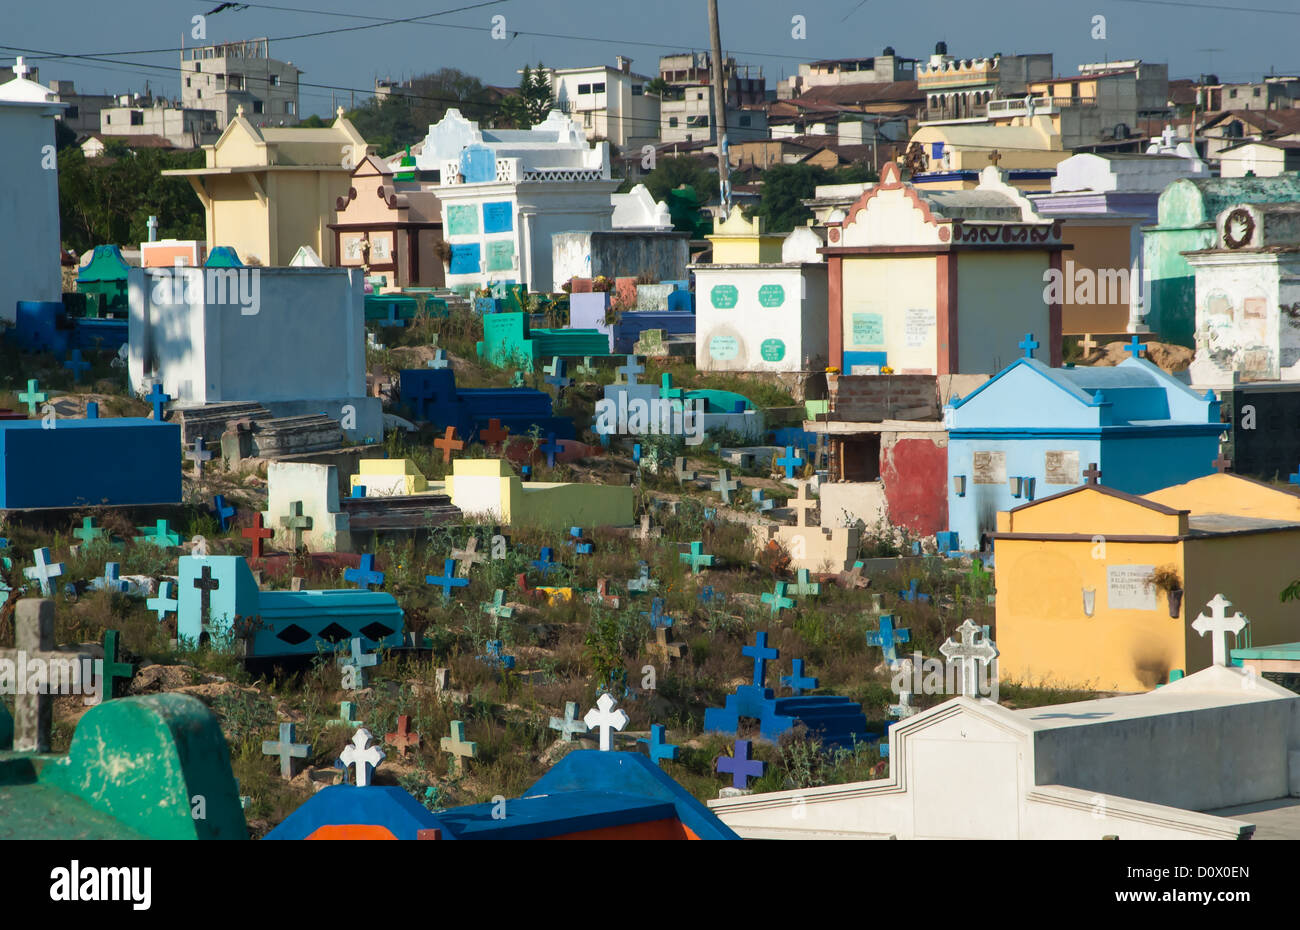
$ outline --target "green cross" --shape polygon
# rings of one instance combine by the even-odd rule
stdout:
[[[327,726],[345,725],[355,728],[363,726],[363,722],[356,719],[356,705],[352,702],[343,700],[340,704],[340,710],[338,718],[327,722]]]
[[[151,543],[163,549],[181,545],[181,536],[171,531],[167,519],[159,519],[153,528],[142,526],[136,527],[144,535],[133,538],[136,543]]]
[[[683,396],[683,390],[679,388],[672,388],[672,377],[670,373],[666,372],[662,375],[661,382],[661,397],[667,399],[681,399]]]
[[[312,528],[312,517],[303,515],[303,501],[295,501],[290,503],[288,516],[280,516],[280,525],[291,532],[293,536],[293,547],[295,551],[301,547],[303,532]]]
[[[134,668],[132,664],[118,661],[118,645],[119,631],[106,629],[103,642],[104,656],[101,678],[102,693],[101,699],[105,700],[113,698],[116,682],[119,678],[128,682],[133,678]]]
[[[465,724],[460,720],[451,721],[450,727],[451,735],[440,740],[440,748],[451,755],[449,763],[449,775],[463,772],[464,758],[476,758],[478,754],[478,747],[476,742],[466,741],[464,732]]]
[[[88,545],[96,540],[105,538],[105,531],[101,528],[94,526],[94,521],[92,517],[84,517],[82,527],[73,531],[72,535],[82,540],[83,545]]]
[[[48,394],[37,390],[39,382],[35,379],[29,379],[27,383],[27,392],[18,395],[18,400],[28,406],[29,414],[33,416],[36,414],[38,405],[48,400]]]
[[[821,585],[810,581],[810,574],[808,569],[799,569],[797,573],[797,581],[794,589],[795,593],[801,596],[816,596],[820,594]]]
[[[494,600],[490,602],[481,602],[481,610],[486,614],[494,618],[507,619],[511,618],[514,608],[504,605],[504,594],[502,589],[496,589],[494,596]]]
[[[794,608],[795,604],[794,600],[785,596],[788,585],[784,582],[776,582],[774,592],[762,594],[761,601],[771,606],[772,615],[778,615],[783,608]]]
[[[679,553],[679,561],[691,564],[692,574],[698,574],[701,566],[711,567],[714,563],[715,556],[702,553],[703,541],[695,541],[690,544],[690,553]]]

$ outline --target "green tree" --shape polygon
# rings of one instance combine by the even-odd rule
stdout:
[[[77,146],[70,146],[59,153],[59,195],[63,245],[80,253],[98,244],[130,245],[148,239],[147,219],[152,214],[160,219],[160,236],[188,239],[205,237],[205,216],[201,205],[186,179],[161,177],[162,170],[202,167],[205,159],[202,150],[173,152],[156,149],[133,150],[111,146],[105,152],[117,152],[116,156],[89,163]]]
[[[657,76],[648,82],[644,87],[645,92],[659,96],[661,96],[669,90],[669,86],[663,78]]]
[[[544,120],[551,109],[555,107],[554,95],[543,65],[539,62],[536,71],[525,66],[517,92],[502,100],[497,115],[497,125],[521,129],[527,129]]]
[[[699,194],[708,197],[718,191],[717,173],[706,160],[684,155],[657,158],[653,169],[642,181],[656,201],[666,199],[668,192],[684,185],[690,186]]]
[[[395,153],[420,140],[427,134],[427,124],[422,127],[414,122],[410,102],[397,94],[381,98],[373,98],[362,106],[349,112],[347,116],[368,144],[375,146],[380,155]]]
[[[753,214],[764,218],[767,230],[773,232],[786,232],[806,223],[813,215],[811,210],[802,204],[802,200],[814,197],[816,185],[832,183],[836,178],[825,169],[815,165],[802,164],[786,165],[773,165],[761,174],[760,201]]]

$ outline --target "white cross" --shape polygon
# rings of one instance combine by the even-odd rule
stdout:
[[[637,376],[645,371],[644,367],[639,364],[638,356],[629,354],[626,358],[626,364],[616,369],[617,373],[625,377],[627,385],[637,385]]]
[[[1230,631],[1236,636],[1250,622],[1239,612],[1235,612],[1230,618],[1226,614],[1226,608],[1232,605],[1222,594],[1217,594],[1207,605],[1211,610],[1209,618],[1202,612],[1191,624],[1191,628],[1201,635],[1212,634],[1213,665],[1228,666],[1226,635]]]
[[[810,482],[804,481],[799,486],[797,496],[788,500],[786,506],[796,511],[796,526],[802,527],[811,525],[809,521],[810,511],[819,507],[821,501],[809,497],[808,493]]]
[[[917,713],[917,709],[913,704],[914,693],[909,689],[914,675],[914,667],[912,659],[906,657],[897,664],[896,679],[904,683],[899,690],[899,703],[889,707],[889,713],[901,720],[905,719]]]
[[[203,469],[203,463],[212,458],[212,453],[204,448],[204,438],[200,436],[195,439],[193,445],[193,449],[185,452],[184,457],[194,462],[197,477],[202,477]]]
[[[363,727],[357,730],[350,744],[345,746],[339,757],[345,768],[355,766],[355,782],[358,787],[369,786],[371,770],[384,760],[385,754],[375,745],[366,746],[372,741],[372,734]]]
[[[961,637],[960,643],[950,636],[938,649],[949,661],[957,661],[962,667],[962,694],[968,697],[978,697],[977,663],[981,662],[986,665],[998,657],[1000,653],[995,644],[989,640],[976,644],[975,637],[982,634],[981,628],[974,623],[972,619],[967,618],[957,630]]]
[[[23,79],[29,72],[29,70],[25,64],[22,56],[18,56],[12,70],[16,79]]]
[[[48,563],[49,553],[48,548],[41,548],[34,551],[35,566],[23,569],[26,578],[37,580],[40,586],[42,594],[47,597],[51,596],[51,579],[62,575],[64,571],[63,563]]]
[[[597,699],[597,708],[590,709],[583,719],[589,729],[599,729],[599,751],[610,751],[612,747],[612,730],[622,730],[628,722],[628,715],[621,709],[615,710],[616,702],[609,693],[604,693]]]

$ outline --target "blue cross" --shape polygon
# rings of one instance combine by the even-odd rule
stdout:
[[[153,419],[160,422],[164,419],[164,408],[167,402],[171,401],[171,396],[163,392],[161,386],[158,382],[154,382],[150,394],[146,395],[146,400],[153,405]]]
[[[530,465],[525,464],[521,466],[521,476],[522,480],[530,480],[532,473],[532,469]]]
[[[147,600],[146,605],[148,609],[156,612],[159,623],[164,621],[168,613],[173,613],[177,611],[178,601],[174,594],[175,583],[168,581],[164,581],[159,584],[158,596]]]
[[[89,420],[98,419],[99,417],[99,412],[98,403],[93,401],[88,401],[86,404],[86,410],[85,419]]]
[[[919,592],[919,580],[914,578],[909,581],[909,588],[905,591],[899,590],[899,596],[906,601],[912,603],[920,602],[925,603],[931,600],[930,595]]]
[[[626,365],[616,368],[616,373],[621,377],[623,377],[628,385],[633,385],[637,384],[637,375],[643,373],[645,369],[639,363],[638,356],[629,354],[626,358]]]
[[[486,642],[487,655],[477,657],[480,661],[499,666],[506,670],[513,670],[516,663],[515,657],[503,653],[503,646],[500,639]]]
[[[73,372],[74,382],[79,383],[82,372],[89,370],[91,366],[89,362],[83,361],[80,349],[72,349],[62,366],[69,369]]]
[[[218,519],[221,530],[224,532],[228,530],[230,525],[231,519],[236,515],[236,508],[227,504],[223,495],[216,495],[213,499],[216,515]]]
[[[351,490],[351,497],[355,499],[358,498],[365,498],[367,495],[367,490],[366,486],[357,484],[353,486]]]
[[[717,772],[725,774],[733,774],[733,786],[739,789],[747,788],[749,777],[761,777],[766,763],[750,758],[751,740],[739,740],[734,743],[733,757],[720,756],[717,761]]]
[[[448,363],[445,350],[438,348],[435,352],[435,356],[427,361],[427,367],[434,369],[447,369]]]
[[[1033,358],[1035,350],[1040,347],[1040,343],[1033,339],[1033,333],[1026,333],[1024,338],[1018,345],[1023,351],[1025,358]]]
[[[766,498],[764,489],[752,489],[750,498],[760,512],[765,512],[773,509],[776,501]]]
[[[633,443],[632,459],[635,465],[640,463],[642,455],[642,447],[640,443]]]
[[[1294,473],[1289,476],[1289,483],[1300,485],[1300,469],[1298,472]]]
[[[779,658],[779,650],[767,647],[767,632],[756,632],[755,637],[755,644],[741,648],[742,655],[753,658],[754,662],[753,677],[753,685],[761,688],[765,686],[766,661]]]
[[[449,558],[444,560],[444,576],[425,576],[426,584],[443,587],[443,601],[451,599],[452,589],[469,586],[469,579],[456,578],[454,572],[455,560]]]
[[[548,577],[550,572],[559,569],[560,565],[552,561],[553,553],[551,547],[542,547],[539,560],[533,560],[531,564],[542,574],[544,580]]]
[[[652,628],[657,629],[661,627],[668,628],[674,625],[674,619],[668,616],[663,613],[664,603],[663,598],[657,597],[652,599],[651,608],[650,612],[639,612],[643,616],[649,616]]]
[[[878,631],[869,631],[865,634],[868,645],[880,647],[887,664],[891,667],[897,663],[896,644],[910,641],[910,630],[905,628],[895,629],[893,625],[894,616],[890,614],[883,614],[880,619]]]
[[[556,436],[553,432],[548,434],[547,441],[539,446],[540,451],[546,454],[548,467],[554,467],[557,454],[562,451],[562,446],[556,442]]]
[[[359,588],[369,590],[372,584],[382,585],[384,581],[384,573],[375,571],[375,557],[368,552],[361,557],[361,564],[359,568],[348,568],[343,570],[343,580],[352,582]]]
[[[570,527],[570,544],[574,545],[577,554],[590,554],[593,550],[592,543],[583,539],[583,532],[582,527]]]
[[[1138,358],[1147,348],[1147,344],[1140,342],[1137,334],[1133,334],[1129,343],[1124,346],[1125,350],[1131,353],[1132,358]]]
[[[679,747],[666,743],[666,731],[664,725],[652,724],[649,739],[641,738],[637,740],[637,744],[646,744],[650,758],[656,765],[662,759],[676,761],[679,753]]]
[[[91,584],[94,590],[107,590],[121,592],[127,591],[129,584],[120,579],[120,568],[118,562],[106,562],[103,577],[94,580]]]
[[[808,690],[817,689],[819,682],[817,678],[804,675],[804,659],[793,659],[792,664],[792,674],[788,676],[781,676],[780,684],[790,687],[796,696],[800,696],[806,688]]]
[[[796,469],[801,467],[805,464],[805,459],[799,456],[792,445],[785,446],[785,455],[777,460],[777,464],[785,469],[785,477],[789,479],[793,478]]]
[[[544,368],[546,375],[544,382],[557,388],[557,394],[561,393],[564,389],[572,384],[572,379],[566,376],[566,363],[564,359],[554,356],[550,365]]]
[[[724,603],[726,597],[725,592],[716,591],[712,585],[704,585],[698,597],[701,602],[708,604],[715,600],[720,603]]]

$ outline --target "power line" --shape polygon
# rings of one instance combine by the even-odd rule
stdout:
[[[1193,3],[1186,0],[1114,0],[1114,2],[1147,5],[1169,6],[1174,7],[1234,12],[1235,13],[1246,12],[1293,16],[1300,16],[1300,10],[1286,10],[1271,8],[1237,7],[1220,4]]]

